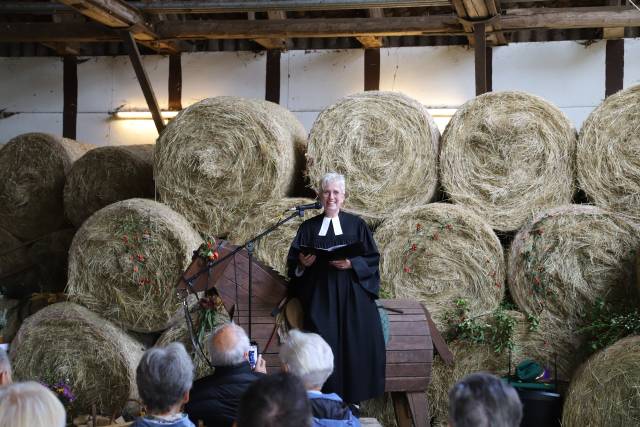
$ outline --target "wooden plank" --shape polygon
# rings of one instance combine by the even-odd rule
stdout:
[[[78,83],[77,68],[77,58],[74,56],[65,56],[63,60],[63,137],[67,138],[76,139],[77,115]]]
[[[396,420],[398,427],[412,427],[412,423],[413,424],[409,405],[407,399],[406,393],[402,392],[392,392],[391,394]]]
[[[426,377],[430,376],[432,365],[429,363],[415,363],[395,364],[391,364],[387,363],[386,366],[385,373],[386,377],[404,377],[415,376]]]
[[[176,111],[182,110],[181,98],[182,90],[182,79],[181,56],[178,52],[178,54],[169,55],[169,67],[168,90],[168,106],[169,110]]]
[[[364,90],[367,91],[375,90],[379,90],[380,76],[380,49],[365,49],[364,64]]]
[[[109,27],[120,29],[127,29],[139,40],[147,46],[160,52],[175,53],[180,49],[171,41],[157,41],[157,36],[141,12],[127,3],[121,0],[59,0],[60,2],[69,6],[91,19]]]
[[[426,363],[432,360],[433,352],[429,350],[403,351],[398,351],[386,350],[386,359],[387,363],[397,364],[404,363]]]
[[[407,398],[412,416],[413,422],[414,427],[430,427],[430,419],[428,403],[424,392],[407,392]]]
[[[474,34],[475,44],[474,48],[475,60],[475,71],[476,95],[480,95],[487,92],[487,77],[486,54],[486,42],[485,23],[476,23],[474,26]]]
[[[249,21],[230,20],[226,21],[168,22],[164,21],[157,24],[156,31],[160,39],[250,39],[262,37],[353,37],[363,35],[392,36],[409,35],[465,35],[464,30],[455,15],[432,15],[430,16],[371,18],[301,19],[289,20],[285,23],[273,20]],[[555,8],[509,9],[501,18],[500,23],[503,31],[513,31],[546,28],[552,29],[583,28],[640,27],[640,13],[635,9],[591,7],[581,7],[566,9]],[[0,42],[41,42],[58,41],[62,42],[119,41],[121,37],[113,30],[94,23],[77,24],[73,23],[0,23]]]
[[[430,378],[418,377],[396,377],[392,378],[386,378],[385,383],[385,392],[402,391],[418,391],[425,392],[430,382]]]
[[[136,75],[142,90],[150,112],[151,112],[155,125],[159,134],[163,131],[165,126],[161,116],[156,97],[145,69],[144,69],[138,48],[132,34],[128,31],[123,30],[121,34],[124,43],[128,50],[130,59],[134,68]]]
[[[267,53],[266,66],[265,100],[279,104],[280,100],[281,64],[281,50],[270,50]]]
[[[461,27],[454,15],[433,15],[427,16],[370,18],[297,19],[284,21],[274,20],[244,21],[233,20],[227,21],[206,21],[171,23],[163,22],[156,24],[156,31],[166,39],[241,39],[270,38],[321,37],[355,37],[363,35],[380,36],[455,34],[464,34]]]
[[[392,335],[397,336],[412,336],[417,337],[428,336],[430,339],[430,332],[426,324],[426,319],[425,321],[413,322],[390,322],[389,330]]]
[[[387,349],[391,351],[424,350],[428,350],[432,351],[433,349],[432,343],[430,337],[426,336],[421,337],[411,336],[395,336],[391,335],[389,342],[387,345]]]
[[[619,39],[615,40],[607,40],[606,44],[605,71],[605,98],[615,93],[623,88],[624,70],[624,39]]]
[[[487,47],[486,50],[486,86],[487,92],[491,92],[492,90],[492,47]]]
[[[454,357],[452,352],[449,349],[444,339],[437,328],[431,317],[429,312],[425,307],[425,314],[427,318],[427,322],[430,330],[430,334],[433,345],[435,349],[441,357],[446,365],[452,365],[454,361]]]

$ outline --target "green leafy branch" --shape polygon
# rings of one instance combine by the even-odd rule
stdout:
[[[638,308],[630,306],[617,307],[615,311],[601,299],[597,299],[593,306],[583,319],[585,326],[579,329],[578,332],[587,338],[586,351],[590,353],[606,347],[626,336],[640,334],[640,313]]]
[[[468,313],[469,309],[468,301],[462,299],[455,300],[455,308],[445,314],[445,319],[448,325],[447,336],[448,340],[458,340],[470,342],[476,344],[487,344],[493,347],[494,352],[499,353],[507,349],[514,349],[514,344],[513,338],[516,322],[514,318],[510,316],[504,308],[500,307],[490,313],[487,313],[477,316],[470,317]]]

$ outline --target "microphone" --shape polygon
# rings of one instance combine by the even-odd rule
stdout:
[[[308,204],[301,205],[294,207],[288,209],[288,211],[303,211],[309,209],[319,209],[322,207],[320,202],[316,200],[316,202]]]

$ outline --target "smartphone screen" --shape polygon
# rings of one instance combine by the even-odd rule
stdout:
[[[252,369],[255,369],[257,363],[258,355],[258,347],[257,342],[253,341],[250,344],[248,358]]]

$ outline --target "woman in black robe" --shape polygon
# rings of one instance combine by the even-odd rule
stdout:
[[[290,294],[300,299],[304,312],[305,329],[320,334],[331,347],[334,355],[334,371],[323,387],[325,393],[336,393],[349,403],[355,403],[383,395],[385,382],[385,344],[379,315],[375,302],[378,297],[380,280],[378,268],[379,254],[371,232],[366,224],[360,217],[341,211],[345,196],[344,176],[333,173],[325,175],[320,184],[320,199],[325,212],[302,223],[292,244],[288,256],[288,271],[291,278]],[[325,249],[358,242],[362,244],[362,255],[333,261],[309,253],[305,247]]]

